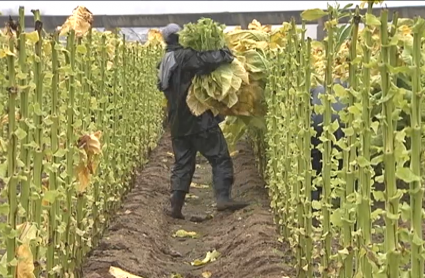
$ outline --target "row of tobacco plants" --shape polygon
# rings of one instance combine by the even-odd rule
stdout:
[[[424,127],[422,119],[425,115],[423,106],[424,66],[424,42],[425,20],[421,18],[399,18],[397,14],[389,14],[387,9],[380,10],[380,16],[372,12],[372,1],[368,1],[368,6],[364,15],[358,7],[354,10],[340,9],[338,5],[327,10],[307,10],[301,14],[305,22],[325,17],[326,38],[322,41],[313,41],[305,36],[306,29],[297,27],[294,22],[285,24],[282,28],[285,46],[269,50],[270,69],[265,98],[267,103],[266,134],[254,133],[261,169],[268,184],[273,209],[284,239],[291,244],[297,264],[298,277],[374,277],[424,277],[423,191]],[[318,148],[323,155],[321,172],[317,176],[311,165],[311,137],[316,135],[311,125],[311,113],[323,115],[323,130]],[[320,84],[326,91],[320,98],[321,105],[311,105],[311,90]],[[312,200],[311,192],[320,186],[324,190],[319,201]],[[337,112],[332,108],[337,100],[346,105],[342,111]],[[345,135],[338,141],[333,133],[341,127]],[[349,24],[339,27],[339,19],[350,18]],[[336,83],[337,79],[348,82],[348,89]],[[332,119],[334,114],[339,114],[341,122]],[[338,160],[342,160],[342,168],[338,169]]]
[[[122,198],[131,188],[131,178],[136,168],[146,162],[148,150],[154,147],[162,131],[163,112],[161,108],[163,96],[156,90],[156,65],[162,52],[161,47],[130,42],[114,33],[89,30],[85,36],[77,35],[73,29],[60,41],[58,33],[48,34],[42,29],[42,22],[38,11],[33,11],[36,29],[32,32],[24,32],[24,9],[20,8],[20,21],[10,21],[0,35],[0,142],[0,249],[3,253],[0,263],[0,277],[77,277],[84,257],[97,244],[115,209],[119,207]]]

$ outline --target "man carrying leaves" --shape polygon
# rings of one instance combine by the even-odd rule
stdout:
[[[168,104],[168,121],[170,125],[173,149],[175,160],[171,176],[171,209],[166,213],[173,218],[184,219],[182,209],[186,195],[189,191],[196,164],[196,155],[198,151],[211,163],[213,174],[213,181],[218,211],[228,210],[233,211],[246,207],[248,203],[235,201],[231,197],[231,189],[234,180],[233,165],[224,136],[218,124],[223,120],[219,117],[215,117],[210,109],[199,116],[194,116],[187,105],[186,98],[194,77],[209,74],[224,64],[230,64],[235,57],[227,47],[216,51],[196,51],[190,48],[183,48],[179,42],[179,32],[181,28],[175,24],[168,24],[162,32],[163,39],[167,45],[165,54],[159,66],[159,76],[158,88],[165,94]]]

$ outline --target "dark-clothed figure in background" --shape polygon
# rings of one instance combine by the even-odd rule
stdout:
[[[168,102],[168,121],[171,129],[172,145],[175,158],[171,176],[171,209],[166,213],[173,218],[185,219],[182,213],[185,197],[189,190],[196,164],[196,155],[198,151],[208,160],[212,167],[213,177],[213,186],[216,198],[218,211],[229,210],[233,211],[246,207],[249,203],[234,201],[231,197],[231,189],[234,180],[233,165],[223,133],[218,125],[223,119],[215,116],[209,110],[197,117],[190,112],[186,99],[189,88],[195,75],[205,75],[211,73],[221,65],[231,63],[234,58],[229,48],[216,51],[199,52],[189,48],[183,48],[179,43],[179,37],[178,33],[181,29],[177,24],[168,24],[162,32],[163,38],[167,45],[165,54],[159,66],[158,87],[165,95]]]

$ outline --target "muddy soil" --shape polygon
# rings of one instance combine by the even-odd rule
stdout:
[[[164,215],[163,210],[168,205],[170,168],[173,161],[171,150],[170,137],[167,133],[160,141],[158,146],[151,154],[150,161],[137,176],[135,187],[127,196],[121,209],[100,243],[87,260],[83,268],[84,277],[114,278],[108,272],[111,265],[144,278],[168,278],[172,277],[203,278],[202,273],[211,272],[213,278],[270,278],[295,277],[295,272],[290,251],[286,245],[278,242],[278,234],[272,219],[267,192],[255,166],[253,154],[248,144],[243,142],[238,145],[239,153],[234,157],[235,181],[232,193],[234,197],[252,202],[252,204],[244,210],[233,213],[215,211],[213,193],[211,187],[211,169],[205,159],[199,158],[193,183],[210,186],[206,188],[192,187],[190,195],[183,210],[187,220],[174,220]],[[195,259],[203,259],[208,251],[215,249],[222,254],[216,261],[197,267],[190,265]],[[173,237],[174,232],[181,230],[197,232],[199,238],[182,239]],[[178,273],[182,276],[172,276]]]

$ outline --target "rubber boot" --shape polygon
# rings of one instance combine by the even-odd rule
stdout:
[[[244,208],[248,206],[249,204],[248,202],[238,201],[233,200],[230,196],[230,189],[228,190],[223,190],[217,191],[217,211],[226,211],[224,210],[232,211],[236,211]]]
[[[170,198],[171,208],[171,210],[167,210],[167,214],[171,217],[177,219],[185,219],[184,215],[182,213],[182,208],[184,204],[186,193],[187,192],[181,191],[173,191]]]

